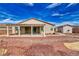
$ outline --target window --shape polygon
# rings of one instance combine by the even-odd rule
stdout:
[[[49,29],[52,31],[53,29],[54,28]]]

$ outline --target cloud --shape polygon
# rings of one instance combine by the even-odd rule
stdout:
[[[73,23],[71,22],[65,21],[67,22],[57,23],[56,26],[61,26],[66,24],[73,25]]]
[[[34,4],[32,3],[28,3],[29,6],[34,6]]]
[[[56,26],[59,26],[67,24],[72,25],[79,25],[79,20],[77,21],[65,21],[60,23],[56,23]]]
[[[60,23],[54,22],[49,22],[47,23],[55,24],[55,27],[61,26],[67,24],[72,25],[76,25],[73,23],[79,23],[79,22],[72,21],[74,22],[69,21],[65,21]]]
[[[57,13],[53,13],[52,16],[63,16],[64,14]]]
[[[11,24],[21,22],[21,20],[17,21],[16,21],[9,19],[5,19],[1,21],[0,22],[1,23],[13,23]]]
[[[24,3],[24,5],[29,6],[34,6],[34,3]]]
[[[55,24],[55,28],[56,27],[68,24],[71,25],[79,25],[79,20],[77,21],[66,21],[58,23],[56,22],[49,22],[48,20],[48,23]]]
[[[5,11],[0,11],[0,19],[3,18],[3,19],[7,18],[18,19],[20,17],[18,15],[14,15],[9,13]]]
[[[71,3],[67,5],[66,8],[67,8],[73,5],[78,4],[76,3]]]
[[[61,4],[62,3],[54,3],[49,5],[45,8],[53,8]]]

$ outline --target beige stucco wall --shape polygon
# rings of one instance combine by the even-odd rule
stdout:
[[[70,26],[64,26],[63,29],[63,33],[72,33],[72,27]],[[68,32],[68,30],[69,30],[69,31]]]
[[[49,24],[46,24],[45,27],[45,33],[54,33],[54,30],[51,30],[51,28],[54,29],[54,26]]]

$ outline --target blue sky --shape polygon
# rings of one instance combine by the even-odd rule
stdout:
[[[20,22],[27,19],[31,18],[35,18],[46,21],[51,23],[58,24],[56,25],[61,24],[72,24],[79,25],[79,4],[77,3],[73,4],[75,3],[3,3],[5,4],[0,4],[0,23],[15,23]]]

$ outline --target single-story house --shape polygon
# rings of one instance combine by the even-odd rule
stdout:
[[[58,27],[57,28],[57,32],[64,33],[79,33],[79,26],[72,25],[66,24]]]
[[[6,36],[13,35],[20,35],[18,36],[25,35],[30,35],[31,36],[36,35],[40,35],[45,36],[45,35],[54,33],[54,27],[55,25],[44,21],[33,18],[26,20],[16,24],[0,24],[0,35],[8,35]]]
[[[64,25],[57,27],[58,32],[63,33],[72,33],[73,31],[73,26],[72,26],[68,24]]]

